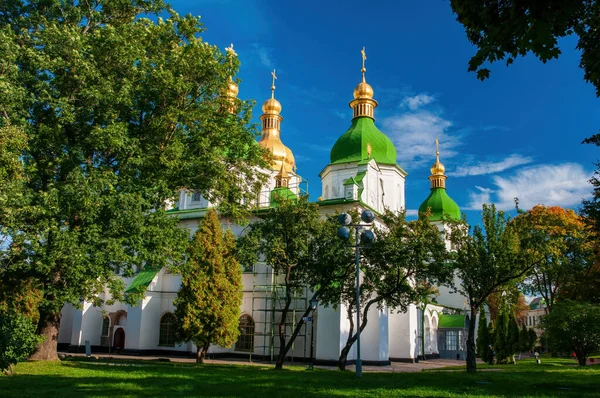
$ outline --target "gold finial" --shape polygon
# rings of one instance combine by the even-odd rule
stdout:
[[[366,70],[365,65],[365,60],[367,59],[364,45],[361,51],[362,61],[362,66],[361,70],[362,76],[362,82],[366,82],[365,75]]]
[[[275,68],[272,73],[271,71],[272,79],[272,87],[271,85],[272,94],[271,98],[274,99],[275,83],[276,78],[277,80],[276,72]]]
[[[234,46],[232,42],[230,45],[230,46],[225,48],[225,50],[231,54],[232,56],[237,57],[238,54],[234,51]]]
[[[429,179],[431,182],[431,188],[445,188],[445,181],[447,177],[444,175],[445,171],[445,166],[440,162],[439,157],[439,140],[437,136],[435,140],[436,146],[436,160],[430,169],[431,173]]]

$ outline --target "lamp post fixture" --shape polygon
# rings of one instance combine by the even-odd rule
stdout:
[[[350,246],[355,248],[356,282],[356,313],[357,335],[356,376],[362,377],[362,363],[360,353],[360,282],[359,278],[360,274],[360,248],[370,244],[376,238],[372,231],[365,229],[365,227],[370,227],[375,218],[373,211],[367,209],[362,212],[361,219],[364,224],[352,224],[352,217],[347,213],[343,213],[338,216],[338,222],[342,225],[338,230],[337,236],[348,241],[350,237],[350,231],[349,227],[355,227],[355,244]]]
[[[315,296],[314,298],[310,300],[310,304],[312,312],[312,317],[310,318],[311,326],[311,335],[310,356],[310,361],[309,365],[308,370],[313,370],[313,365],[314,359],[313,355],[314,349],[314,314],[318,306],[318,300]]]

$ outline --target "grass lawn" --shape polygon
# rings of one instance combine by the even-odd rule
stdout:
[[[353,373],[323,370],[307,371],[302,367],[292,367],[282,371],[275,371],[271,367],[207,365],[201,366],[177,363],[131,362],[109,363],[82,361],[42,362],[21,363],[16,368],[17,374],[12,377],[0,376],[0,397],[162,397],[219,396],[304,397],[371,396],[451,397],[534,396],[600,396],[600,366],[584,368],[577,367],[572,360],[558,359],[545,359],[541,365],[537,365],[531,360],[524,360],[516,365],[495,366],[501,370],[480,372],[472,376],[462,371],[432,371],[416,373],[364,373],[362,379],[357,379]]]

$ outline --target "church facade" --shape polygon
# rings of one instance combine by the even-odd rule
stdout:
[[[351,210],[372,209],[376,214],[388,209],[402,212],[405,208],[405,181],[408,174],[397,164],[395,144],[375,125],[375,109],[378,105],[372,87],[366,82],[363,51],[362,81],[355,87],[350,105],[354,113],[349,129],[340,136],[330,151],[330,161],[321,172],[322,195],[318,202],[321,214],[335,214]],[[142,270],[132,277],[123,279],[129,291],[145,289],[144,299],[136,307],[118,302],[98,307],[83,301],[81,310],[68,304],[63,308],[58,344],[62,349],[81,350],[88,340],[93,350],[165,355],[194,353],[196,348],[192,342],[177,344],[174,339],[174,302],[181,282],[181,276],[164,270]],[[421,357],[435,356],[464,358],[466,354],[466,298],[440,286],[439,296],[427,303],[415,303],[402,313],[386,308],[369,310],[369,324],[361,335],[361,357],[364,363],[385,365],[392,361],[415,361]],[[211,346],[208,355],[234,356],[272,360],[279,350],[277,336],[278,312],[282,304],[283,293],[278,276],[264,262],[244,267],[243,280],[243,298],[240,321],[240,337],[232,347]],[[303,178],[298,174],[294,154],[281,140],[282,105],[275,97],[275,76],[273,72],[272,94],[262,105],[262,135],[257,144],[273,153],[273,160],[269,169],[263,171],[270,177],[254,203],[258,209],[272,207],[280,196],[290,197],[303,194]],[[343,306],[337,309],[319,307],[303,327],[290,353],[290,361],[309,358],[310,343],[314,342],[316,362],[336,363],[348,337],[349,323]],[[445,217],[460,218],[460,209],[446,192],[446,175],[436,146],[436,159],[431,169],[431,192],[419,209],[419,213],[427,213],[431,222],[443,232]],[[199,193],[182,191],[170,214],[180,219],[180,226],[193,233],[212,204]],[[306,289],[294,297],[289,325],[290,331],[309,304],[309,293]],[[238,87],[231,79],[225,95],[232,99],[238,95]],[[226,224],[237,235],[242,234],[242,226]],[[348,356],[349,362],[355,359],[355,346]],[[104,298],[110,298],[107,290]]]

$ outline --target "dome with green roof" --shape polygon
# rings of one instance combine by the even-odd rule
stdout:
[[[452,198],[446,193],[445,181],[448,177],[444,175],[445,171],[445,167],[439,160],[439,154],[438,141],[436,137],[436,161],[432,166],[430,170],[432,175],[428,178],[431,182],[431,191],[428,197],[419,207],[418,214],[432,213],[428,216],[429,221],[438,221],[446,219],[460,220],[461,216],[460,208]]]
[[[359,162],[365,159],[374,159],[380,164],[396,164],[396,150],[391,140],[375,126],[374,120],[370,117],[363,116],[354,118],[350,127],[337,141],[334,145],[330,153],[330,160],[331,164],[355,162]]]
[[[438,221],[449,218],[455,220],[459,220],[461,216],[460,208],[452,198],[447,193],[445,188],[432,188],[430,194],[424,202],[419,206],[419,214],[427,213],[429,208],[430,213],[429,220],[432,221]]]

